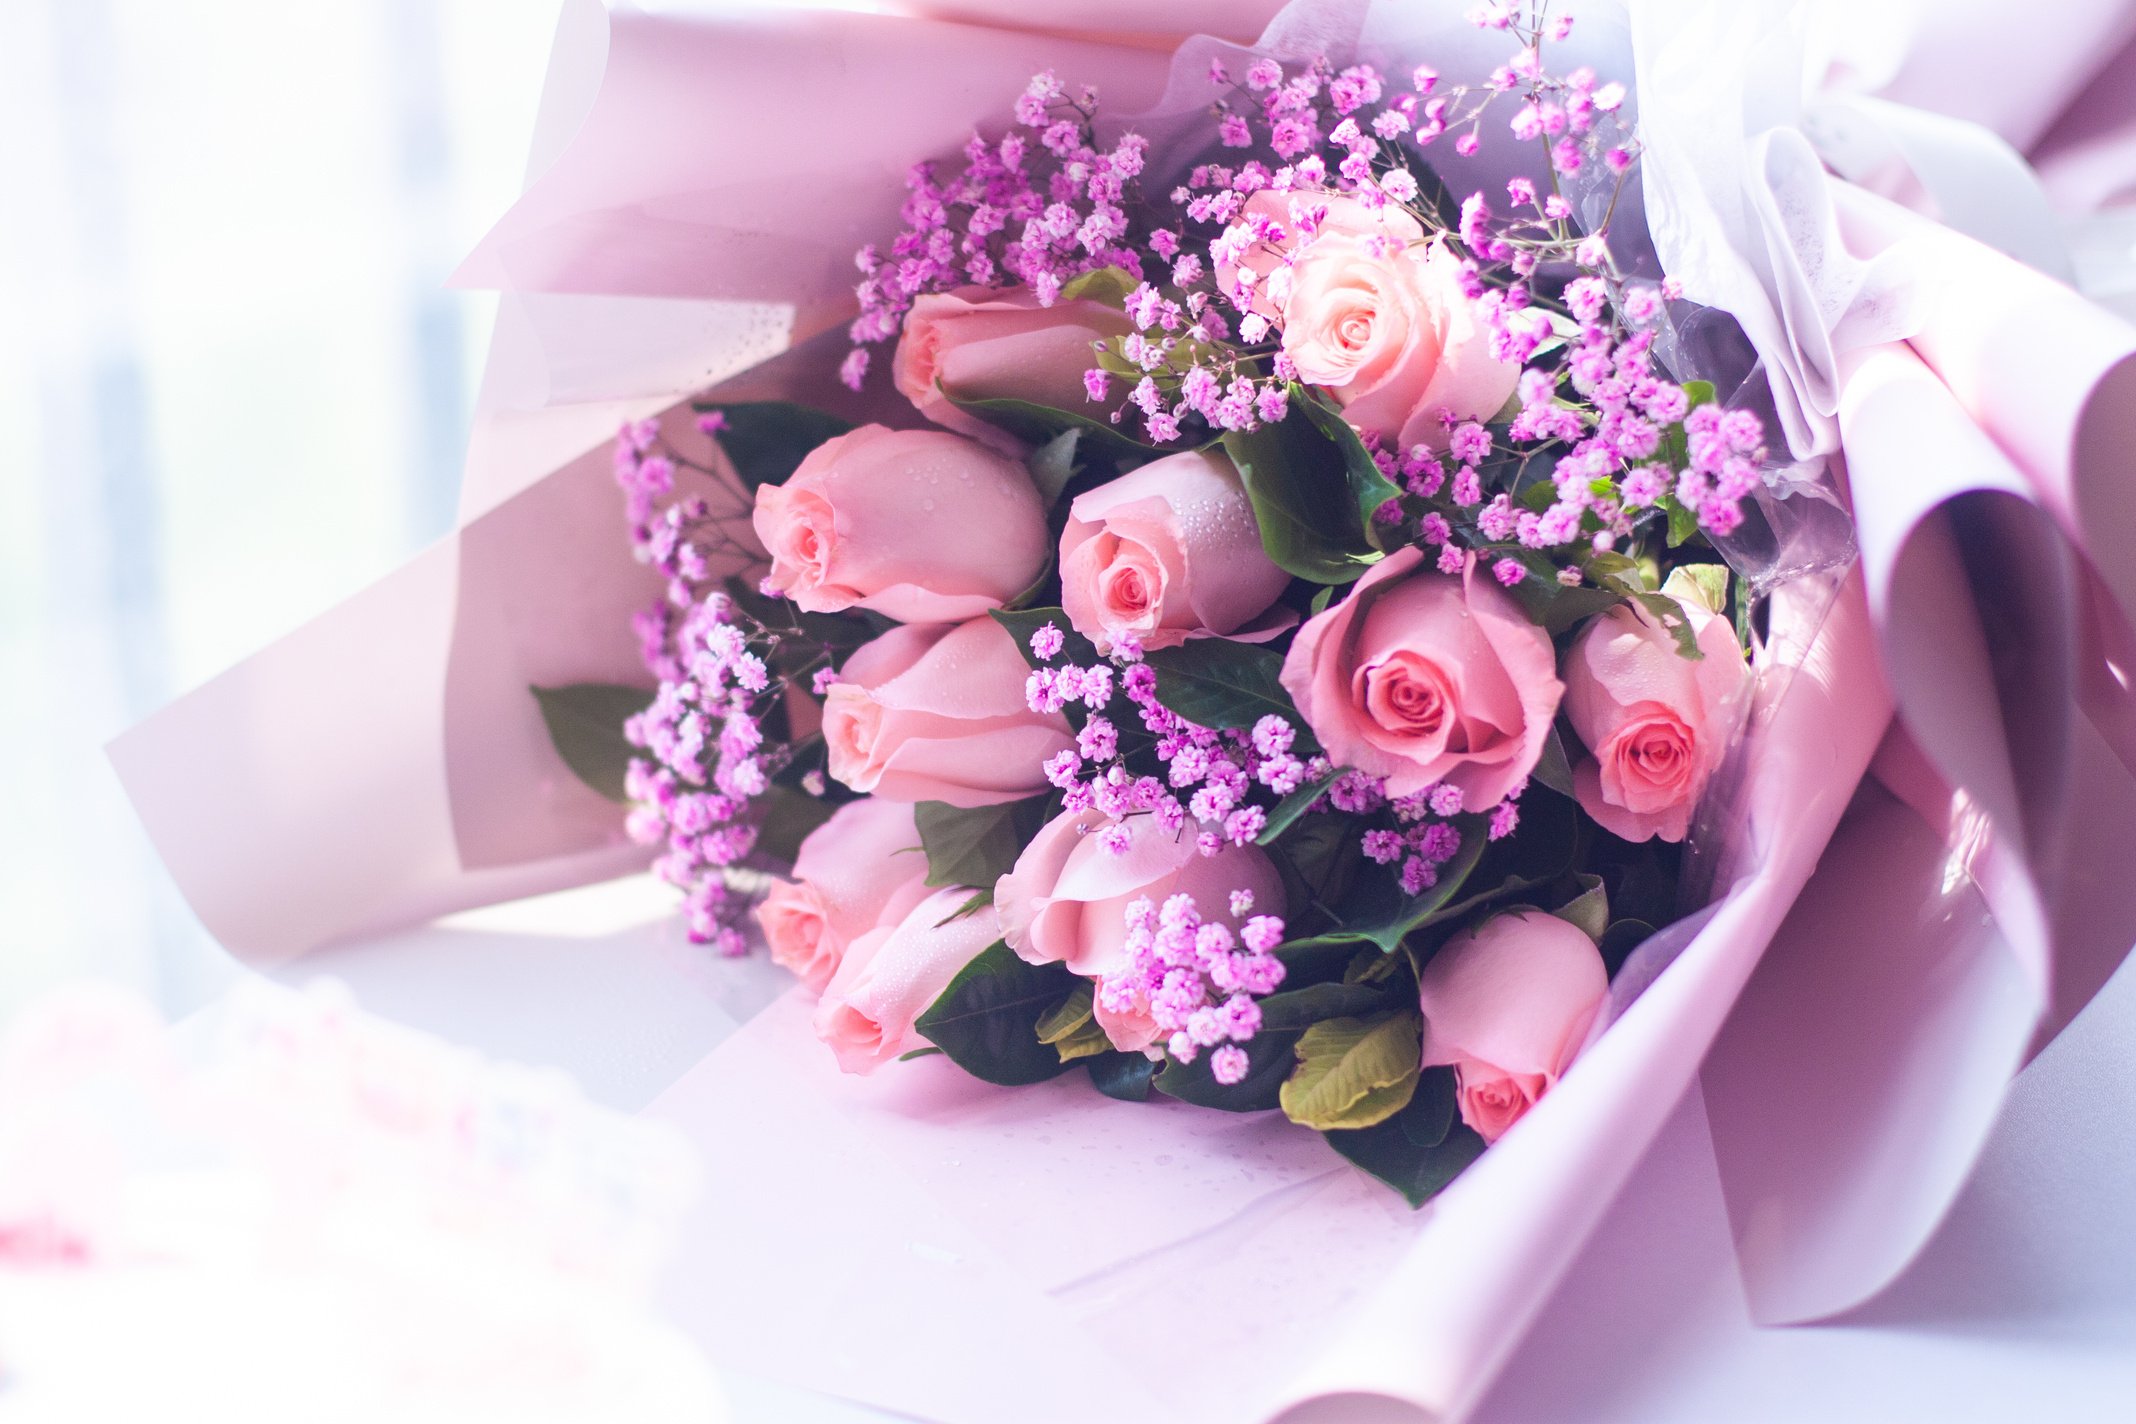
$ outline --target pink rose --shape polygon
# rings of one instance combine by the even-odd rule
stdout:
[[[1572,726],[1591,755],[1573,770],[1577,802],[1604,828],[1628,840],[1682,841],[1709,777],[1722,760],[1750,674],[1730,622],[1694,599],[1678,599],[1704,656],[1694,661],[1679,655],[1673,635],[1638,605],[1623,604],[1593,619],[1574,642],[1565,663],[1566,706]]]
[[[1048,789],[1041,763],[1075,744],[1064,716],[1031,711],[1024,698],[1029,670],[1011,634],[987,617],[956,625],[909,625],[893,629],[854,652],[825,698],[823,721],[830,775],[855,790],[903,802],[938,801],[967,808],[1019,799]]]
[[[1409,547],[1390,555],[1358,581],[1348,599],[1305,622],[1285,660],[1280,680],[1333,760],[1387,779],[1389,795],[1405,796],[1441,781],[1461,789],[1468,810],[1481,810],[1499,802],[1528,775],[1541,755],[1562,693],[1550,639],[1474,562],[1459,578],[1421,569],[1422,551]]]
[[[1160,458],[1075,499],[1059,545],[1064,607],[1074,628],[1106,652],[1121,636],[1136,638],[1145,649],[1183,644],[1190,632],[1232,633],[1268,609],[1290,580],[1264,553],[1255,517],[1235,465],[1222,453],[1195,451]]]
[[[1577,926],[1539,911],[1498,915],[1447,940],[1419,973],[1419,997],[1424,1018],[1423,1067],[1454,1066],[1461,1118],[1488,1142],[1495,1141],[1557,1081],[1580,1051],[1609,986],[1604,964],[1593,942]]]
[[[1115,854],[1100,845],[1094,833],[1111,821],[1106,814],[1095,809],[1059,815],[1039,831],[995,889],[1001,936],[1018,956],[1033,964],[1061,962],[1076,974],[1094,978],[1126,968],[1126,909],[1142,896],[1159,905],[1174,894],[1191,894],[1203,920],[1238,928],[1248,916],[1233,916],[1229,904],[1233,892],[1248,891],[1254,899],[1250,915],[1283,915],[1286,907],[1281,878],[1269,857],[1257,847],[1227,845],[1213,857],[1199,855],[1194,826],[1167,833],[1150,814],[1126,817],[1129,839],[1125,853]],[[1147,1015],[1113,1016],[1100,1008],[1097,1019],[1116,1048],[1136,1051],[1154,1041],[1158,1031]]]
[[[1009,434],[954,405],[951,399],[1013,398],[1072,412],[1089,405],[1083,374],[1095,366],[1094,342],[1131,333],[1133,325],[1123,311],[1092,300],[1059,301],[1044,308],[1029,288],[967,287],[951,293],[920,295],[911,306],[893,360],[893,382],[927,420],[982,441],[1006,454],[1021,455],[1025,447]]]
[[[932,893],[912,907],[900,921],[868,931],[852,944],[817,1005],[812,1024],[819,1038],[831,1047],[843,1072],[863,1074],[927,1044],[913,1025],[959,972],[1000,936],[991,908],[951,920],[973,893],[967,888],[948,888]]]
[[[961,620],[1001,607],[1031,584],[1047,563],[1048,533],[1043,503],[1025,467],[960,436],[934,431],[896,431],[870,424],[829,440],[808,455],[783,485],[758,487],[752,524],[773,561],[768,584],[808,612],[834,612],[859,606],[905,622]]]
[[[1262,190],[1250,196],[1225,239],[1239,248],[1236,261],[1218,261],[1215,270],[1219,288],[1268,321],[1280,323],[1294,280],[1291,259],[1311,249],[1319,240],[1351,239],[1374,251],[1397,252],[1425,239],[1423,227],[1404,209],[1391,203],[1374,209],[1353,196],[1325,190]]]
[[[791,880],[777,882],[755,911],[774,961],[793,971],[812,988],[822,990],[854,940],[880,925],[895,925],[914,904],[929,893],[924,884],[928,869],[910,804],[871,797],[846,804],[801,842]]]

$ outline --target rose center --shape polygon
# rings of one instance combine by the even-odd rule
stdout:
[[[1379,727],[1400,737],[1443,743],[1451,734],[1455,718],[1455,699],[1440,668],[1414,652],[1402,650],[1363,670],[1364,709]]]

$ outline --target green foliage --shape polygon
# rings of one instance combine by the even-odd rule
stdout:
[[[564,764],[582,782],[608,800],[626,803],[625,784],[628,762],[641,753],[624,739],[623,723],[649,706],[653,695],[641,689],[608,684],[582,683],[555,687],[531,686],[550,738]]]
[[[1077,980],[1062,964],[1031,966],[998,940],[962,969],[917,1021],[917,1030],[967,1072],[987,1082],[1008,1086],[1038,1082],[1058,1075],[1068,1067],[1053,1047],[1038,1040],[1038,1021],[1075,987]]]
[[[747,488],[783,484],[808,454],[822,444],[853,429],[851,423],[814,408],[792,402],[766,401],[730,403],[703,403],[694,407],[701,412],[717,411],[724,416],[727,425],[714,437]]]
[[[1391,953],[1409,933],[1441,921],[1452,898],[1462,889],[1485,852],[1487,820],[1480,816],[1464,816],[1457,819],[1463,842],[1453,858],[1438,868],[1438,882],[1414,897],[1403,893],[1391,869],[1359,877],[1341,903],[1330,907],[1338,918],[1334,924],[1286,947],[1294,951],[1310,945],[1349,945],[1368,943]]]
[[[1368,458],[1369,474],[1353,469],[1348,443],[1323,431],[1320,424],[1330,414],[1317,408],[1301,387],[1292,387],[1291,410],[1283,421],[1221,436],[1220,444],[1236,465],[1253,506],[1265,551],[1276,564],[1294,575],[1322,584],[1342,584],[1357,580],[1380,556],[1368,539],[1370,508],[1395,493]]]
[[[1066,432],[1079,431],[1083,437],[1080,449],[1085,455],[1102,455],[1120,469],[1132,468],[1168,450],[1136,439],[1102,417],[1012,398],[965,399],[943,392],[952,404],[1033,447],[1042,447]]]
[[[1176,648],[1151,650],[1145,658],[1156,674],[1156,697],[1167,708],[1200,725],[1213,728],[1251,728],[1263,715],[1281,716],[1298,730],[1293,752],[1301,758],[1319,750],[1279,679],[1284,658],[1265,647],[1215,638],[1192,639]]]
[[[963,809],[939,802],[920,802],[914,810],[927,860],[929,886],[965,886],[988,891],[1012,867],[1018,855],[1045,822],[1048,799],[1042,796],[990,806]]]
[[[1137,277],[1119,266],[1108,266],[1084,273],[1072,279],[1061,288],[1060,296],[1066,300],[1094,300],[1111,306],[1124,308],[1126,300],[1141,283]]]
[[[1104,1095],[1124,1101],[1147,1102],[1158,1064],[1143,1053],[1111,1052],[1086,1060],[1093,1085]]]
[[[1089,981],[1082,981],[1057,1005],[1039,1018],[1034,1029],[1039,1042],[1054,1048],[1063,1063],[1112,1051],[1110,1041],[1094,1019],[1094,991]]]
[[[1278,993],[1261,999],[1262,1028],[1245,1047],[1250,1065],[1243,1080],[1229,1085],[1218,1083],[1210,1069],[1211,1055],[1203,1052],[1190,1064],[1167,1059],[1153,1081],[1158,1090],[1188,1103],[1230,1111],[1256,1111],[1278,1108],[1283,1085],[1292,1072],[1295,1046],[1308,1028],[1324,1019],[1360,1015],[1386,1007],[1387,995],[1371,986],[1326,983]]]
[[[1389,1118],[1408,1104],[1420,1075],[1421,1017],[1415,1010],[1399,1009],[1370,1017],[1326,1019],[1311,1025],[1296,1044],[1298,1067],[1279,1092],[1280,1107],[1293,1122],[1321,1130],[1366,1128]]]
[[[1584,872],[1576,877],[1581,889],[1576,896],[1550,914],[1575,926],[1599,945],[1609,927],[1608,897],[1601,876]]]
[[[1336,767],[1320,778],[1304,783],[1269,810],[1264,830],[1257,839],[1260,845],[1270,846],[1303,815],[1344,772],[1344,768]]]
[[[1368,1128],[1330,1130],[1322,1135],[1337,1152],[1402,1194],[1414,1208],[1423,1206],[1483,1152],[1485,1143],[1473,1130],[1456,1122],[1454,1072],[1449,1067],[1424,1070],[1406,1107]]]
[[[797,857],[801,841],[828,820],[837,807],[836,803],[810,795],[794,787],[774,784],[752,802],[761,816],[756,846],[757,852],[788,863]]]
[[[1049,507],[1055,504],[1078,471],[1077,447],[1083,437],[1083,430],[1071,427],[1053,437],[1033,452],[1025,463],[1044,503]]]
[[[1056,605],[1012,610],[992,610],[990,616],[1010,633],[1027,664],[1034,668],[1072,664],[1088,666],[1103,660],[1092,644],[1075,631],[1064,610]],[[1049,622],[1060,630],[1064,637],[1063,652],[1049,663],[1039,659],[1030,646],[1030,637]]]

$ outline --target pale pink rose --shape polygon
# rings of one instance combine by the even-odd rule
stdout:
[[[936,891],[914,905],[899,922],[870,930],[851,945],[816,1006],[812,1025],[819,1038],[831,1047],[843,1071],[862,1075],[928,1043],[914,1028],[916,1019],[937,999],[957,973],[1000,937],[991,906],[959,918],[952,918],[973,895],[969,888],[954,887]]]
[[[1094,342],[1131,333],[1133,324],[1123,311],[1094,300],[1058,301],[1044,308],[1030,288],[999,289],[975,286],[944,294],[921,294],[908,312],[893,360],[893,382],[926,419],[984,442],[1006,454],[1021,455],[1025,447],[1011,435],[952,404],[951,396],[966,400],[1011,398],[1068,411],[1083,411],[1089,404],[1083,373],[1095,367]]]
[[[1574,793],[1580,804],[1601,826],[1624,839],[1681,841],[1711,775],[1723,758],[1750,677],[1730,622],[1693,599],[1677,600],[1694,630],[1703,658],[1690,661],[1677,652],[1674,636],[1639,606],[1624,603],[1591,621],[1574,643],[1565,661],[1566,708],[1574,730],[1591,754],[1574,769]]]
[[[1061,962],[1078,975],[1095,978],[1126,968],[1126,908],[1143,896],[1160,906],[1172,894],[1190,894],[1204,922],[1220,922],[1235,930],[1251,915],[1284,915],[1286,908],[1282,881],[1271,859],[1257,847],[1227,845],[1215,856],[1200,856],[1193,825],[1168,833],[1148,814],[1127,817],[1128,846],[1118,855],[1100,845],[1094,833],[1111,822],[1105,813],[1094,810],[1061,814],[1042,828],[994,888],[1002,939],[1025,961],[1036,964]],[[1155,1040],[1157,1029],[1145,1014],[1113,1015],[1101,1009],[1096,1017],[1117,1049],[1139,1050]],[[1233,916],[1229,902],[1236,891],[1250,891],[1254,905],[1247,916]]]
[[[871,797],[847,803],[801,842],[790,881],[777,881],[755,911],[773,959],[820,992],[852,943],[877,925],[894,924],[926,894],[927,865],[910,804]]]
[[[1424,239],[1424,228],[1404,209],[1391,203],[1375,209],[1348,195],[1325,190],[1262,190],[1249,197],[1227,238],[1236,234],[1242,244],[1236,261],[1218,261],[1214,270],[1221,291],[1246,294],[1248,308],[1272,322],[1281,322],[1293,279],[1289,258],[1309,250],[1321,240],[1351,239],[1379,252],[1398,252]]]
[[[1282,320],[1282,343],[1304,381],[1327,388],[1352,425],[1401,449],[1420,444],[1443,449],[1456,422],[1489,419],[1513,395],[1521,367],[1496,357],[1476,306],[1460,287],[1461,262],[1438,241],[1412,245],[1395,254],[1379,253],[1384,244],[1345,236],[1325,236],[1315,241],[1294,265]]]
[[[783,485],[758,487],[753,517],[754,530],[772,558],[769,585],[808,612],[866,608],[905,622],[961,620],[1001,607],[1031,584],[1045,566],[1049,540],[1043,503],[1025,467],[970,440],[940,431],[897,431],[870,424],[829,440],[808,455]]]
[[[853,653],[826,696],[823,719],[830,775],[854,790],[904,802],[937,801],[968,808],[1016,800],[1048,789],[1041,763],[1075,744],[1068,722],[1058,713],[1032,712],[1024,698],[1029,669],[1011,634],[987,617],[956,625],[910,625],[894,628]]]
[[[1575,925],[1539,911],[1502,914],[1447,940],[1419,973],[1420,1004],[1424,1018],[1423,1067],[1454,1066],[1460,1117],[1488,1142],[1496,1140],[1558,1081],[1580,1050],[1608,989],[1607,973],[1594,943]]]
[[[1145,649],[1178,646],[1192,632],[1233,633],[1270,608],[1291,577],[1266,557],[1249,499],[1231,460],[1219,451],[1193,451],[1160,458],[1075,499],[1059,545],[1064,608],[1074,628],[1106,652],[1122,636],[1135,638]]]
[[[1541,755],[1562,694],[1550,638],[1474,562],[1458,577],[1424,569],[1422,551],[1408,547],[1388,556],[1360,579],[1347,599],[1304,623],[1285,659],[1280,681],[1334,762],[1387,778],[1389,795],[1404,796],[1442,781],[1459,788],[1470,811],[1492,807],[1528,775]]]

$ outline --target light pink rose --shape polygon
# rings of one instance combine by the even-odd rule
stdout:
[[[1694,630],[1703,658],[1691,661],[1678,654],[1673,635],[1636,604],[1623,604],[1592,620],[1571,647],[1565,662],[1566,708],[1573,728],[1591,754],[1574,769],[1574,793],[1580,805],[1604,828],[1625,839],[1681,841],[1710,776],[1722,760],[1750,675],[1730,622],[1693,599],[1677,600]]]
[[[1458,577],[1422,568],[1423,552],[1408,547],[1387,557],[1360,579],[1347,599],[1304,623],[1285,660],[1280,680],[1334,762],[1387,778],[1389,795],[1405,796],[1441,781],[1459,788],[1470,811],[1492,807],[1528,775],[1541,755],[1563,690],[1549,637],[1474,562]]]
[[[1423,1067],[1454,1066],[1460,1117],[1489,1143],[1497,1139],[1558,1081],[1580,1050],[1608,989],[1607,973],[1596,946],[1579,928],[1538,910],[1500,915],[1447,940],[1419,973],[1420,1004],[1424,1018]]]
[[[1266,555],[1249,499],[1231,459],[1217,451],[1193,451],[1160,458],[1075,499],[1059,545],[1064,607],[1074,628],[1106,652],[1121,636],[1133,636],[1145,649],[1178,646],[1192,632],[1233,633],[1270,608],[1290,580]]]
[[[851,945],[816,1006],[812,1025],[819,1038],[831,1047],[843,1071],[862,1075],[926,1044],[913,1025],[960,971],[1000,936],[991,907],[951,920],[973,894],[969,888],[948,888],[932,893],[912,907],[899,922],[870,930]]]
[[[1075,743],[1064,716],[1031,711],[1024,698],[1029,668],[1011,635],[989,617],[954,625],[908,625],[893,629],[854,652],[825,698],[823,721],[830,775],[855,790],[903,802],[938,801],[969,808],[1019,799],[1048,789],[1041,763]]]
[[[1060,301],[1043,308],[1030,288],[999,289],[975,286],[944,294],[920,295],[907,314],[892,366],[894,384],[928,420],[984,442],[1006,454],[1021,455],[1025,447],[1008,433],[958,408],[950,399],[1013,398],[1071,412],[1089,405],[1083,374],[1097,364],[1092,347],[1097,340],[1125,335],[1135,329],[1123,311],[1093,300]]]
[[[819,992],[834,973],[851,943],[879,925],[894,925],[926,894],[927,866],[910,804],[871,797],[847,803],[800,843],[791,881],[778,881],[754,911],[775,961],[793,972]]]
[[[772,558],[769,585],[809,612],[865,608],[905,622],[961,620],[1001,607],[1031,584],[1045,566],[1049,540],[1043,503],[1025,467],[972,441],[940,431],[897,431],[870,424],[829,440],[808,455],[783,485],[758,487],[753,517],[754,530]]]
[[[1213,857],[1198,854],[1194,826],[1168,833],[1148,814],[1127,817],[1129,840],[1125,853],[1114,854],[1100,845],[1094,833],[1111,820],[1095,809],[1060,815],[1043,827],[994,890],[1002,938],[1018,956],[1033,964],[1061,962],[1078,975],[1095,978],[1126,968],[1126,909],[1131,902],[1144,896],[1159,906],[1172,894],[1190,894],[1204,922],[1220,922],[1236,930],[1250,915],[1283,915],[1286,909],[1282,881],[1271,859],[1257,847],[1228,845]],[[1096,1018],[1116,1048],[1136,1051],[1154,1041],[1158,1030],[1146,1014],[1114,1015],[1100,1007]],[[1242,889],[1254,897],[1249,916],[1232,916],[1229,897]]]
[[[1391,203],[1375,209],[1351,196],[1327,190],[1262,190],[1250,196],[1226,238],[1242,245],[1236,261],[1218,261],[1214,271],[1221,291],[1246,297],[1249,309],[1270,321],[1280,323],[1293,281],[1290,259],[1323,240],[1350,239],[1379,252],[1398,252],[1424,239],[1424,229],[1405,209]]]

